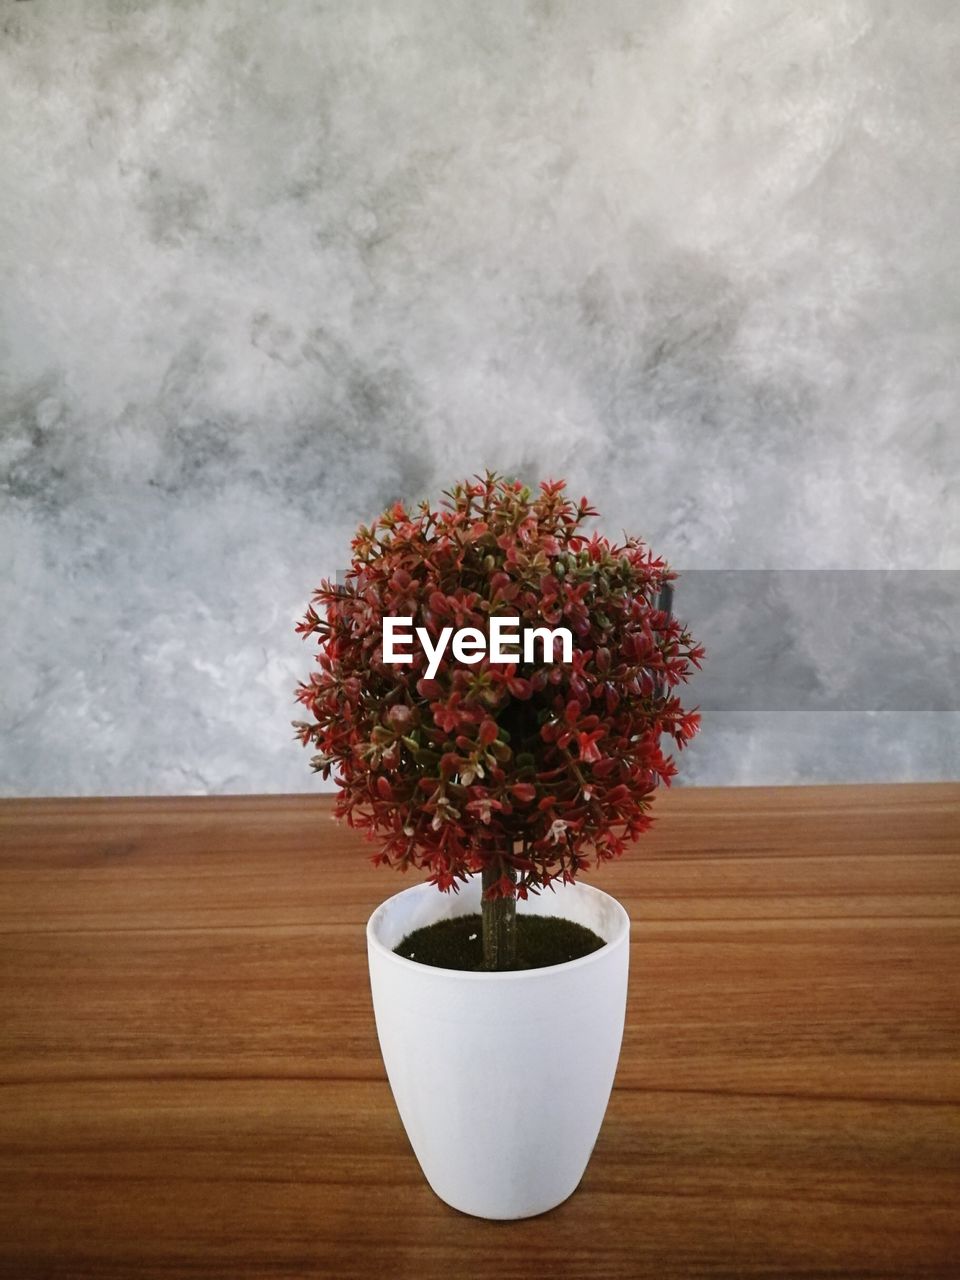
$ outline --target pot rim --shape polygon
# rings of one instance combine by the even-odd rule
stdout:
[[[480,971],[456,969],[427,965],[397,954],[377,937],[375,928],[378,917],[387,904],[406,895],[422,894],[428,890],[440,897],[445,896],[427,881],[419,883],[390,896],[379,904],[367,919],[366,932],[368,946],[389,963],[432,977],[485,982],[531,981],[552,975],[556,976],[600,961],[616,949],[629,944],[630,934],[630,917],[619,900],[595,886],[577,880],[570,888],[606,899],[614,906],[618,924],[614,937],[604,942],[603,946],[585,956],[558,964],[511,971]]]

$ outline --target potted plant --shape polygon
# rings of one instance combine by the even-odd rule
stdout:
[[[583,1174],[608,1104],[622,1039],[628,970],[629,919],[615,899],[578,879],[591,865],[616,857],[649,826],[652,793],[677,771],[660,746],[664,734],[680,748],[698,731],[698,713],[682,709],[674,690],[700,662],[704,651],[657,599],[674,574],[633,536],[617,546],[583,526],[596,511],[567,497],[564,482],[543,482],[538,492],[489,473],[451,488],[438,511],[424,501],[414,514],[398,503],[353,538],[351,567],[342,585],[323,581],[297,630],[319,639],[318,668],[296,691],[313,720],[293,722],[301,742],[318,748],[311,766],[339,785],[335,814],[380,843],[373,863],[429,872],[429,879],[388,899],[369,917],[367,936],[371,986],[379,1040],[398,1109],[428,1182],[444,1201],[465,1212],[489,1218],[520,1218],[545,1211],[571,1195]],[[426,956],[425,946],[442,934],[454,936],[456,960]],[[494,652],[493,636],[515,626],[508,654]]]

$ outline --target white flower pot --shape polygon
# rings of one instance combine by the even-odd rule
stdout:
[[[378,1034],[387,1074],[403,1124],[428,1183],[442,1200],[465,1213],[492,1219],[517,1219],[548,1211],[571,1195],[581,1179],[600,1130],[615,1075],[624,1027],[629,955],[629,917],[613,897],[587,884],[566,885],[518,903],[518,912],[561,916],[586,926],[605,939],[606,945],[588,956],[556,966],[513,972],[470,972],[429,967],[394,954],[393,949],[410,932],[440,919],[480,912],[480,876],[456,893],[444,894],[423,883],[387,899],[370,917],[367,928],[370,979]]]

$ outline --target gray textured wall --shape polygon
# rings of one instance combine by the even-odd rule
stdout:
[[[343,566],[350,532],[394,497],[437,496],[450,480],[490,465],[528,478],[564,474],[603,509],[607,531],[637,531],[679,569],[957,569],[958,131],[960,9],[950,0],[562,2],[234,0],[0,0],[0,401],[2,790],[7,794],[307,790],[317,785],[289,729],[293,686],[309,659],[291,629],[318,578]],[[789,575],[765,575],[719,599],[706,589],[697,623],[718,672],[733,671],[685,758],[687,781],[731,783],[957,775],[956,575],[941,573],[922,598],[938,648],[930,677],[891,705],[881,678],[859,681],[860,642],[820,644],[812,620],[821,593]],[[881,653],[902,634],[867,591],[860,629]],[[776,674],[800,654],[800,678],[778,702]],[[736,700],[762,669],[764,696]],[[923,666],[923,629],[904,656]]]

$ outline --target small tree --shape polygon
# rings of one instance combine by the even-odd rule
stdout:
[[[430,870],[430,882],[445,892],[481,873],[484,967],[507,968],[514,960],[516,901],[557,881],[571,882],[594,861],[613,858],[650,826],[650,799],[660,781],[668,785],[677,768],[659,747],[664,734],[681,747],[698,731],[699,715],[683,709],[673,691],[699,665],[704,652],[677,620],[655,606],[661,588],[676,576],[633,536],[619,546],[582,528],[596,513],[585,499],[570,501],[563,482],[543,482],[536,497],[522,484],[491,474],[454,486],[437,512],[424,501],[413,515],[399,502],[352,540],[353,560],[343,586],[323,581],[296,630],[319,638],[318,667],[295,693],[314,720],[293,722],[300,742],[317,747],[311,766],[340,787],[335,814],[382,843],[372,862]],[[567,626],[573,635],[572,661],[509,663],[458,664],[448,649],[433,679],[426,678],[427,655],[414,644],[409,665],[384,662],[382,624],[386,616],[410,617],[436,641],[442,627],[488,629],[488,619],[519,616],[521,627]]]

